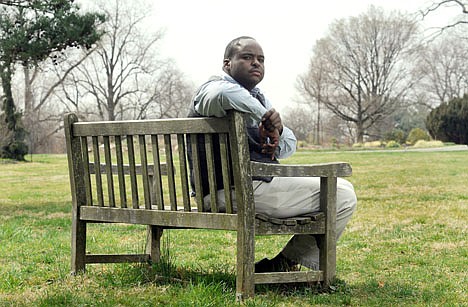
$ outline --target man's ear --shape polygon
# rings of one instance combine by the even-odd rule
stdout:
[[[223,70],[228,71],[230,70],[230,66],[231,60],[229,59],[224,59],[223,62]]]

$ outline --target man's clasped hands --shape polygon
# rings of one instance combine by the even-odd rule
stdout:
[[[273,107],[265,113],[262,118],[259,128],[260,141],[262,148],[263,153],[271,154],[273,160],[274,160],[275,152],[279,144],[279,138],[283,131],[283,127],[280,115]]]

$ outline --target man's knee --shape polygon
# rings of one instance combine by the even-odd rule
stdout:
[[[349,214],[351,214],[356,210],[357,204],[357,199],[355,191],[353,186],[348,180],[341,179],[338,184],[337,197],[337,211],[340,212],[345,211]]]

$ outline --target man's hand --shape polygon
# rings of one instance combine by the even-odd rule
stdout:
[[[262,124],[267,131],[272,132],[273,132],[276,128],[281,136],[283,129],[282,121],[279,113],[273,108],[272,108],[265,113],[262,118]]]
[[[280,134],[278,129],[274,128],[272,132],[266,129],[262,122],[261,124],[260,122],[259,129],[260,141],[262,148],[262,153],[270,154],[271,155],[271,159],[274,160],[275,158],[275,151],[279,144],[279,140]]]

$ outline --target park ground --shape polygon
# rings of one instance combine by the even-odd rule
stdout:
[[[335,161],[348,161],[353,167],[353,176],[348,179],[354,184],[358,198],[358,209],[338,244],[337,275],[338,279],[332,292],[322,293],[314,287],[257,286],[256,297],[244,303],[248,306],[453,306],[467,306],[468,245],[466,240],[468,226],[468,153],[463,149],[449,151],[324,151],[302,150],[282,163],[315,163]],[[149,268],[140,265],[122,264],[96,265],[90,266],[86,274],[70,276],[70,250],[71,200],[69,189],[66,155],[33,155],[32,162],[18,163],[0,160],[0,306],[235,306],[235,232],[197,230],[173,230],[165,232],[165,264]],[[88,232],[89,242],[88,249],[93,252],[140,252],[144,250],[145,228],[138,226],[114,225],[91,225]],[[257,260],[275,254],[289,238],[285,236],[259,237],[256,250]]]

